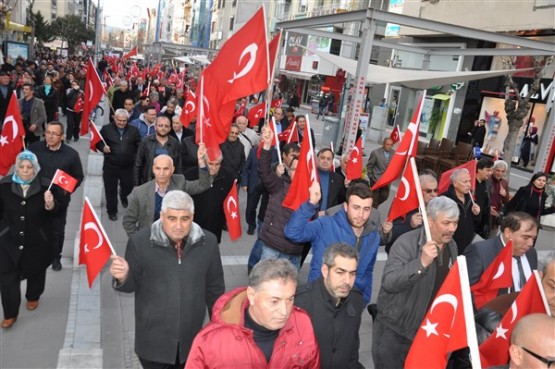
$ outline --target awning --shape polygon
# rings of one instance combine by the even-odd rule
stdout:
[[[190,59],[193,60],[197,61],[204,65],[206,65],[210,64],[210,62],[207,57],[206,55],[196,55],[194,56],[190,56]]]
[[[305,80],[310,80],[313,76],[317,74],[317,73],[306,72],[290,71],[288,70],[280,69],[280,74],[284,75],[289,78],[295,78]]]
[[[180,57],[175,57],[172,59],[179,61],[179,62],[183,62],[187,64],[194,64],[194,62],[187,56],[178,56]]]
[[[448,100],[452,97],[450,95],[444,94],[437,94],[432,96],[433,99],[444,100]]]
[[[438,86],[449,85],[453,83],[483,79],[511,74],[516,72],[532,70],[534,68],[504,70],[486,71],[465,71],[453,72],[412,70],[386,67],[369,64],[366,78],[366,82],[372,84],[398,84],[415,89],[426,89]],[[310,49],[311,52],[341,68],[353,76],[356,76],[357,61],[313,49]]]

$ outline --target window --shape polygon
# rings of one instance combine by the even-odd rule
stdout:
[[[234,17],[231,17],[230,19],[229,30],[232,31],[234,26]]]
[[[303,13],[307,11],[308,1],[309,0],[300,0],[299,3],[298,12]]]

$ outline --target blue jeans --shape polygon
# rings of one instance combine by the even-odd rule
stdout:
[[[301,266],[300,262],[301,255],[296,255],[284,253],[278,250],[265,245],[263,241],[260,241],[262,245],[262,252],[260,260],[271,258],[281,258],[289,260],[299,271]]]
[[[258,237],[251,250],[248,261],[248,274],[250,274],[250,272],[255,265],[260,261],[262,253],[263,243]]]

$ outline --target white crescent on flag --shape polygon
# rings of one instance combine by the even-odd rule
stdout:
[[[256,60],[256,52],[258,51],[258,47],[256,43],[251,43],[245,48],[241,54],[238,64],[239,65],[245,56],[249,55],[249,60],[243,69],[239,73],[235,73],[235,71],[232,79],[228,80],[228,83],[233,83],[235,80],[244,76],[252,69],[255,64]]]
[[[13,115],[12,115],[5,117],[4,124],[4,126],[8,124],[9,123],[11,123],[12,127],[12,139],[11,141],[13,142],[17,136],[19,132],[18,124],[17,123]]]
[[[92,100],[93,96],[93,84],[91,80],[88,81],[89,91],[89,104]]]
[[[196,107],[194,102],[192,101],[187,101],[185,105],[185,112],[188,114],[192,113],[194,111]],[[189,107],[190,105],[190,109]]]
[[[84,229],[85,231],[90,230],[92,230],[96,233],[98,241],[97,245],[91,250],[93,250],[98,249],[103,243],[103,238],[102,234],[99,229],[97,224],[93,222],[89,222],[84,225]],[[84,245],[84,249],[85,253],[91,252],[88,248],[88,244],[87,243]]]
[[[60,183],[65,185],[68,184],[68,181],[66,177],[63,174],[59,176],[59,181]]]
[[[442,295],[437,297],[432,304],[430,309],[430,313],[433,313],[434,308],[440,304],[442,303],[446,303],[452,306],[455,313],[458,305],[458,301],[456,297],[452,294],[444,294]],[[456,316],[454,312],[452,321],[451,326],[452,327],[454,323]],[[445,334],[443,334],[447,337],[449,337],[449,335]]]
[[[494,277],[493,276],[493,280],[497,279],[503,275],[504,271],[505,270],[503,261],[499,266],[497,271]]]
[[[403,187],[405,190],[405,192],[403,196],[398,198],[400,199],[398,200],[405,201],[406,201],[410,193],[410,185],[407,179],[403,176],[401,179],[402,185],[404,186],[399,186],[399,190]]]

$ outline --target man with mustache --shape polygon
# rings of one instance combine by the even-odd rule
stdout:
[[[377,304],[378,310],[373,329],[373,345],[372,349],[375,368],[402,369],[410,347],[430,304],[441,286],[457,256],[457,247],[453,238],[459,219],[459,209],[454,200],[441,196],[430,200],[427,207],[428,222],[430,227],[431,239],[427,239],[422,228],[413,230],[400,236],[392,246],[384,268]]]

